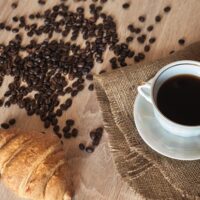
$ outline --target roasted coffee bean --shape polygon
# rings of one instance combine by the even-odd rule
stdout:
[[[159,15],[158,14],[155,18],[156,23],[157,22],[160,22],[161,20],[161,16]]]
[[[46,1],[44,0],[38,0],[38,3],[41,5],[45,5],[46,3]]]
[[[13,2],[11,5],[12,8],[15,9],[18,7],[18,3],[17,2]]]
[[[19,17],[15,16],[11,19],[15,22],[18,22],[18,18]]]
[[[56,135],[59,136],[57,137],[61,139],[62,138],[62,134],[61,133],[57,133],[56,131]],[[63,144],[63,141],[61,141],[61,144]]]
[[[171,10],[171,7],[169,6],[167,6],[164,8],[164,12],[167,13]]]
[[[125,3],[121,6],[125,9],[127,9],[131,6],[130,5],[129,3]]]
[[[66,139],[70,139],[72,135],[71,134],[70,132],[64,132],[64,136]]]
[[[98,134],[102,134],[103,133],[103,129],[104,128],[100,127],[96,129],[96,131]]]
[[[140,22],[145,22],[146,19],[145,16],[139,16],[138,19]]]
[[[155,42],[156,40],[156,38],[155,37],[151,37],[149,40],[149,44],[150,42],[151,44]]]
[[[150,50],[150,46],[149,45],[145,45],[144,50],[145,52],[149,52]]]
[[[180,45],[184,45],[185,43],[185,39],[182,38],[178,40],[178,42]]]
[[[79,144],[79,149],[83,151],[84,149],[85,151],[85,145],[82,143]]]
[[[140,60],[139,56],[135,55],[134,57],[134,61],[137,63],[141,61]]]
[[[147,27],[147,29],[150,33],[154,28],[153,25],[151,25]]]
[[[128,25],[128,30],[133,33],[135,32],[135,29],[133,25],[131,24]]]
[[[8,129],[10,127],[8,123],[2,123],[1,126],[1,128],[6,129]]]
[[[66,133],[68,133],[69,132],[71,127],[67,125],[63,128],[63,132]]]
[[[29,17],[29,19],[33,20],[34,18],[35,20],[35,15],[34,14],[30,14]]]
[[[136,28],[135,31],[136,34],[138,34],[142,31],[141,30],[140,28]]]
[[[57,109],[56,111],[56,115],[60,117],[61,115],[62,117],[62,110],[61,109]]]
[[[94,137],[96,138],[92,141],[92,145],[97,146],[99,145],[100,141],[100,139],[98,137]]]
[[[46,129],[50,127],[51,123],[49,120],[45,120],[44,124],[44,128],[46,128]]]
[[[56,133],[58,133],[60,129],[59,125],[55,125],[53,128],[53,131]]]
[[[16,119],[12,118],[13,119],[10,119],[8,123],[10,124],[8,125],[14,125],[16,123]]]
[[[85,150],[87,153],[91,153],[94,152],[94,147],[90,146],[89,146],[85,148]]]
[[[93,80],[93,75],[91,74],[87,74],[86,77],[87,80]]]
[[[69,120],[66,120],[66,125],[69,126],[73,126],[75,123],[75,121],[71,119],[67,119]]]
[[[84,89],[84,85],[79,85],[77,88],[78,91],[82,91]]]
[[[93,91],[94,89],[94,84],[90,84],[88,87],[88,90]]]
[[[51,124],[54,126],[58,124],[58,119],[55,117],[51,119]]]
[[[168,53],[171,54],[172,54],[176,51],[173,50]]]
[[[143,53],[138,53],[138,56],[140,60],[144,60],[145,58],[145,54]]]
[[[106,73],[106,71],[104,70],[102,70],[98,73],[101,74]],[[89,85],[89,87],[92,87],[92,86]],[[92,88],[90,88],[90,89],[91,89]]]
[[[78,130],[75,128],[73,128],[71,132],[72,137],[77,137],[78,133]]]
[[[126,42],[128,43],[132,41],[133,41],[134,38],[131,36],[130,36],[126,38]]]
[[[78,94],[78,90],[74,90],[71,92],[71,96],[74,97]]]

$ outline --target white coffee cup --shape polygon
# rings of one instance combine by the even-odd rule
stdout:
[[[171,63],[167,65],[157,72],[157,74],[149,81],[143,85],[142,85],[138,87],[138,91],[148,102],[152,104],[155,116],[162,127],[170,132],[170,133],[184,137],[188,137],[200,135],[200,125],[196,126],[189,126],[180,124],[173,121],[169,119],[158,109],[157,104],[157,96],[159,89],[163,83],[169,79],[170,78],[179,75],[193,75],[199,77],[200,77],[200,62],[193,61],[189,60],[181,60],[183,61],[179,61]]]

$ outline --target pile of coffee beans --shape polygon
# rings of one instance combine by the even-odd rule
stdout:
[[[27,15],[17,15],[12,17],[13,25],[0,22],[0,30],[5,30],[14,34],[14,38],[7,44],[0,44],[0,87],[5,77],[9,76],[13,77],[13,81],[8,85],[8,89],[0,100],[0,106],[9,107],[14,104],[20,108],[26,110],[28,116],[37,115],[43,123],[45,128],[52,127],[56,135],[60,138],[64,138],[69,139],[78,135],[78,130],[74,127],[75,121],[68,118],[64,127],[60,127],[59,120],[63,113],[70,109],[73,104],[73,99],[86,88],[89,92],[94,90],[92,70],[96,63],[104,63],[104,53],[107,48],[115,55],[110,60],[111,69],[115,69],[127,66],[127,59],[131,59],[135,62],[139,62],[145,59],[145,54],[150,51],[152,43],[156,42],[156,38],[152,37],[147,41],[147,33],[153,31],[155,25],[149,25],[146,32],[140,28],[131,24],[127,27],[131,34],[126,38],[126,42],[119,42],[119,37],[117,31],[117,25],[113,17],[103,12],[103,6],[108,0],[94,0],[89,6],[90,17],[85,18],[85,8],[81,7],[77,7],[76,11],[71,11],[64,0],[43,12],[37,12]],[[103,128],[99,128],[89,134],[92,140],[92,146],[86,147],[81,143],[78,148],[87,152],[94,152],[94,147],[99,144],[103,132]],[[140,44],[144,44],[144,51],[136,53],[129,46],[135,37]],[[142,15],[137,18],[140,23],[144,23],[147,17],[146,15]],[[24,34],[31,40],[25,46],[23,42]],[[161,21],[162,17],[160,14],[155,17],[155,24]],[[38,0],[38,5],[45,6],[46,0]],[[10,6],[14,9],[18,7],[18,2],[13,2]],[[2,123],[1,128],[9,128],[10,123]],[[130,3],[125,3],[121,6],[125,9],[129,9]],[[164,13],[168,13],[172,8],[168,6],[164,8]],[[61,39],[57,40],[53,39],[54,34],[60,35]],[[44,36],[45,40],[38,42],[36,39],[41,36]],[[75,40],[82,39],[84,45],[79,45]],[[60,102],[60,97],[66,98],[64,102]],[[65,42],[65,37],[70,37],[70,41]],[[86,87],[86,82],[92,82]],[[99,73],[106,73],[102,69]]]

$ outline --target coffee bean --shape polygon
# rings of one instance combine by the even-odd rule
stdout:
[[[79,144],[79,149],[83,151],[84,149],[85,151],[85,145],[82,143]]]
[[[87,153],[91,153],[94,152],[94,147],[90,146],[88,147],[86,147],[85,150]]]
[[[140,28],[136,28],[135,31],[136,34],[138,34],[142,31],[141,30]]]
[[[171,10],[171,7],[169,6],[167,6],[164,8],[164,12],[167,13]]]
[[[133,41],[134,38],[131,36],[130,36],[126,38],[126,42],[128,43],[132,41]]]
[[[104,128],[100,127],[96,129],[96,131],[98,134],[102,134],[103,133],[103,129]]]
[[[121,6],[125,9],[127,9],[131,6],[130,5],[129,3],[125,3]]]
[[[2,123],[1,126],[1,128],[6,129],[8,129],[10,127],[8,123]]]
[[[18,7],[18,3],[17,2],[13,2],[11,5],[12,8],[15,9]]]
[[[9,120],[9,125],[14,125],[16,122],[17,121],[13,118]]]
[[[51,124],[49,120],[45,120],[44,124],[44,128],[46,128],[46,129],[50,127],[50,123]]]
[[[66,133],[68,133],[69,132],[71,127],[67,125],[63,128],[63,132]]]
[[[129,24],[128,26],[128,30],[133,33],[136,31],[136,30],[132,24]]]
[[[70,132],[64,132],[64,136],[66,139],[70,139],[72,135],[71,134]]]
[[[149,44],[150,42],[151,44],[155,42],[156,40],[156,38],[155,37],[151,37],[149,40]]]
[[[73,128],[71,132],[72,137],[77,137],[78,133],[78,130],[75,128]]]
[[[44,0],[38,0],[38,4],[43,5],[47,4],[46,3],[46,1]]]
[[[138,19],[140,22],[145,22],[146,19],[145,16],[139,16]]]
[[[35,15],[34,14],[30,14],[29,17],[29,19],[33,20],[34,18],[35,20]]]
[[[88,87],[88,90],[93,91],[94,89],[94,84],[90,84]]]
[[[140,60],[139,56],[135,55],[134,57],[134,61],[137,63],[141,61]]]
[[[149,45],[145,45],[144,50],[145,52],[149,52],[150,50],[150,46]]]
[[[59,125],[55,125],[53,128],[53,131],[56,133],[58,133],[60,129]]]
[[[69,126],[73,126],[75,122],[75,121],[71,119],[67,119],[69,120],[66,120],[66,125]]]
[[[93,141],[94,140],[96,136],[96,132],[95,131],[91,131],[90,133],[90,137]]]
[[[138,56],[140,60],[144,60],[145,58],[145,54],[143,53],[138,53]]]
[[[74,97],[78,94],[78,90],[74,90],[71,92],[71,96]]]
[[[178,40],[178,42],[180,45],[184,45],[185,43],[185,39],[182,38]]]
[[[60,117],[61,115],[62,117],[62,110],[61,109],[57,109],[56,111],[56,115]]]
[[[72,92],[72,88],[71,87],[67,87],[65,90],[65,93],[71,93]]]
[[[150,33],[154,28],[153,25],[151,25],[147,27],[147,29]]]
[[[157,22],[160,22],[161,20],[161,16],[159,15],[158,14],[155,18],[156,23]]]
[[[15,22],[18,22],[18,18],[19,17],[15,16],[11,19]]]
[[[91,74],[87,74],[86,77],[87,80],[93,80],[93,75]]]
[[[106,72],[105,70],[102,70],[98,73],[101,74],[102,74]],[[89,87],[93,87],[91,86],[89,85]]]

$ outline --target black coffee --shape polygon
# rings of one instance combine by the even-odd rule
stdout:
[[[168,118],[173,121],[183,125],[190,125],[188,126],[200,125],[200,78],[197,77],[192,75],[180,75],[173,77],[166,81],[160,88],[157,95],[157,105],[160,111]]]

